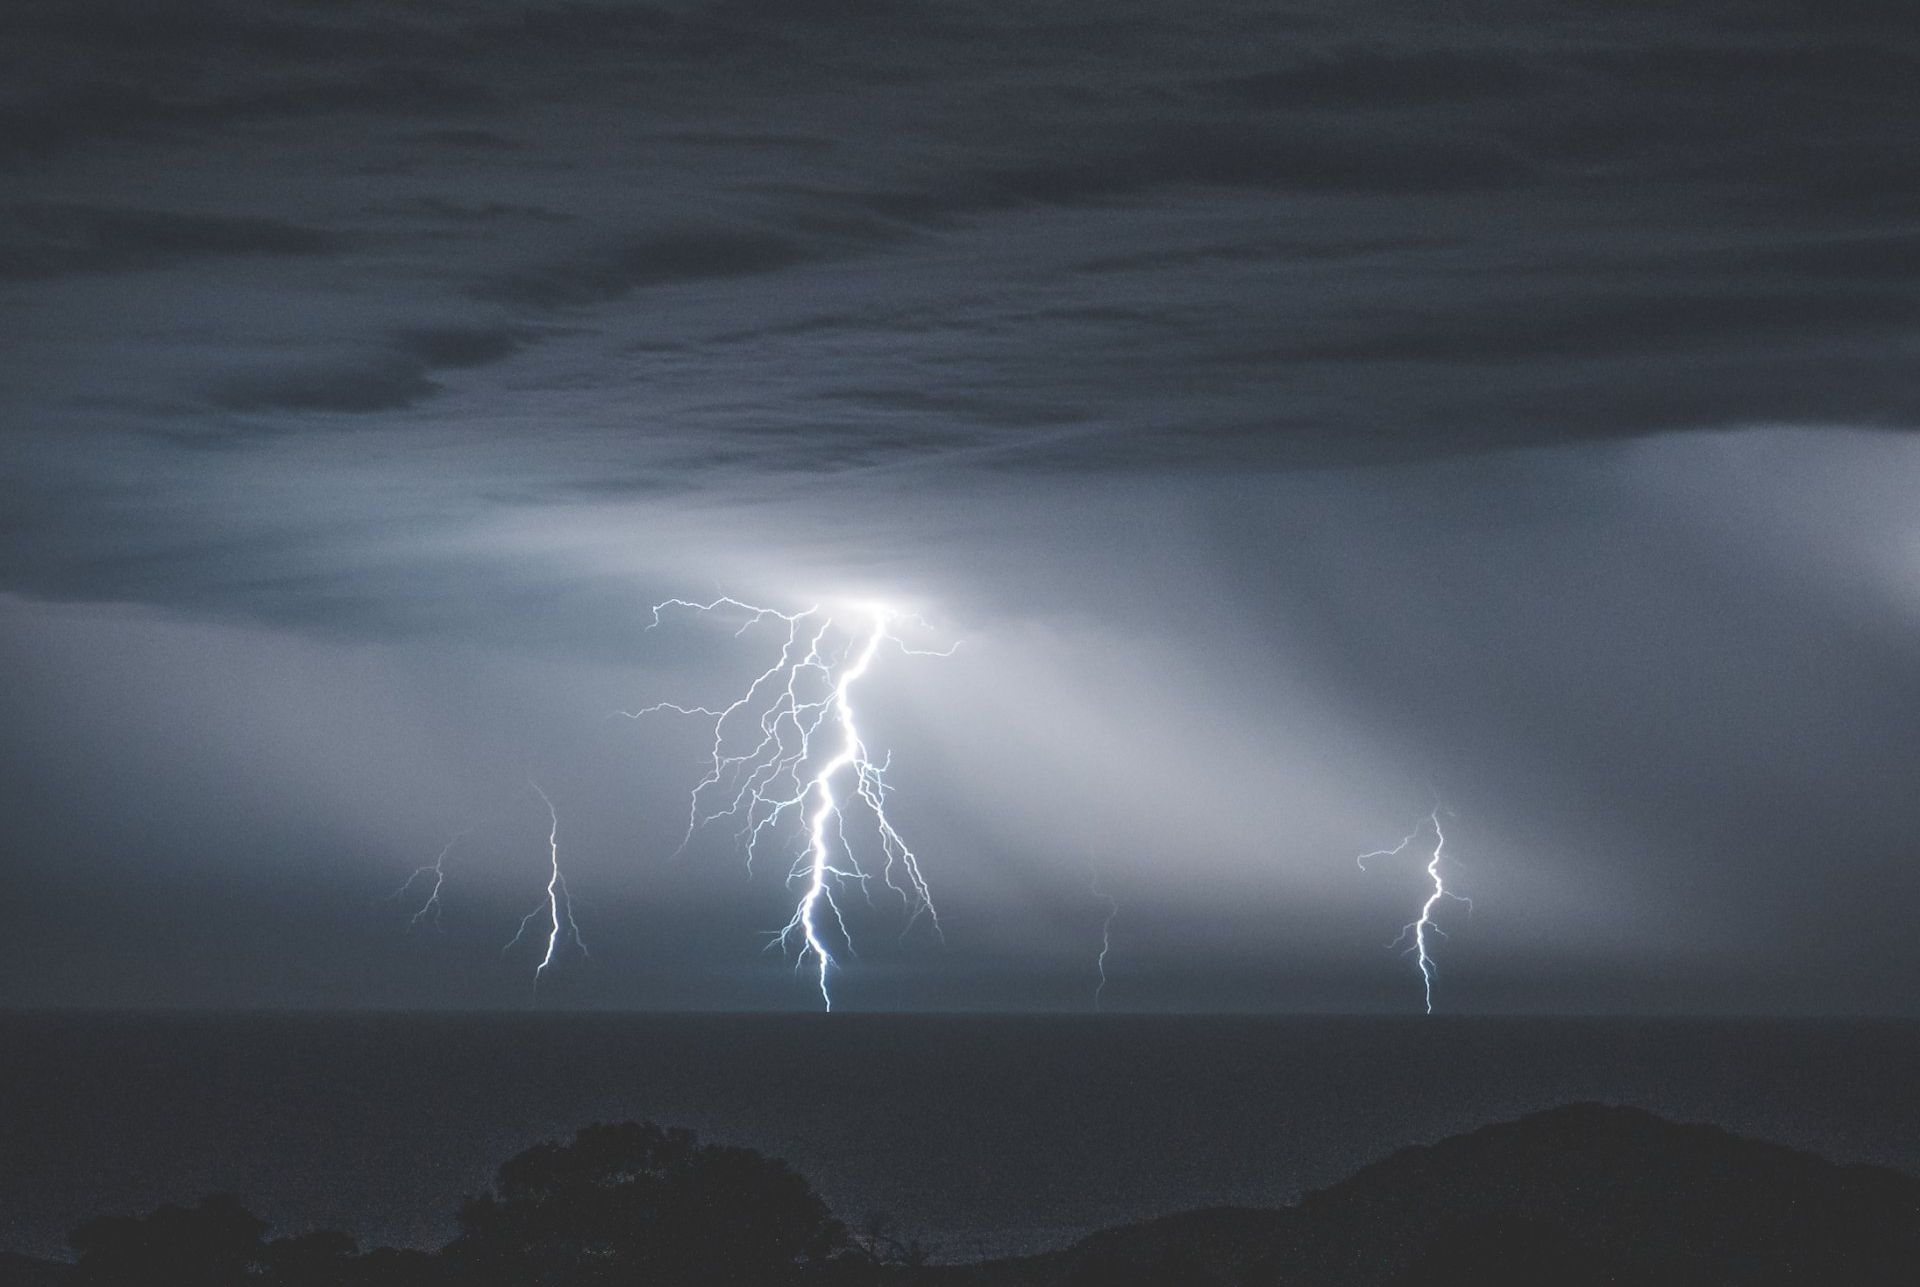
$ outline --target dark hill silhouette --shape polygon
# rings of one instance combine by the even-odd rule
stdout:
[[[1484,1283],[1500,1270],[1505,1244],[1474,1236],[1512,1234],[1514,1255],[1528,1262],[1558,1253],[1562,1270],[1597,1280],[1768,1284],[1784,1282],[1915,1283],[1920,1272],[1920,1179],[1877,1167],[1844,1167],[1784,1146],[1746,1139],[1712,1126],[1672,1124],[1641,1110],[1580,1103],[1485,1128],[1428,1147],[1403,1150],[1301,1203],[1303,1232],[1289,1267],[1310,1281],[1364,1284],[1434,1281],[1421,1273],[1464,1273]],[[1526,1263],[1517,1263],[1505,1281],[1536,1281]]]
[[[1103,1232],[1054,1255],[942,1271],[933,1281],[948,1287],[1137,1287],[1215,1282],[1236,1287],[1409,1287],[1463,1282],[1485,1287],[1622,1283],[1753,1285],[1832,1283],[1860,1287],[1920,1284],[1920,1180],[1885,1168],[1835,1165],[1815,1156],[1704,1126],[1677,1125],[1636,1109],[1578,1103],[1428,1145],[1404,1149],[1285,1210],[1199,1212]]]

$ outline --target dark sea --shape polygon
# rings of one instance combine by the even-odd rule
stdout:
[[[860,1016],[18,1014],[0,1017],[0,1249],[60,1255],[66,1231],[85,1218],[231,1191],[282,1231],[342,1227],[367,1244],[434,1246],[451,1234],[456,1205],[517,1149],[597,1120],[654,1119],[788,1159],[849,1222],[883,1210],[950,1260],[1046,1249],[1098,1227],[1209,1204],[1281,1204],[1395,1149],[1572,1100],[1619,1102],[1813,1150],[1835,1160],[1876,1162],[1920,1173],[1920,1021]]]

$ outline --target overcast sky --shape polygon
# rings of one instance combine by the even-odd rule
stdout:
[[[1436,1010],[1917,1012],[1920,839],[1920,38],[1903,3],[1732,4],[1690,20],[1661,5],[972,3],[474,4],[12,0],[0,33],[0,1004],[514,1006],[530,1003],[534,957],[500,947],[544,895],[548,790],[584,940],[542,979],[541,1005],[802,1008],[815,998],[763,945],[792,907],[776,864],[749,874],[724,827],[674,854],[706,743],[688,721],[610,717],[656,700],[725,701],[772,659],[775,636],[687,618],[644,632],[654,600],[728,593],[783,609],[862,595],[917,608],[953,658],[884,656],[861,698],[946,926],[944,945],[859,905],[843,1008],[1087,1008],[1111,894],[1110,1008],[1417,1011],[1420,979],[1389,943],[1425,897],[1420,855],[1355,865],[1444,803],[1451,882],[1474,906],[1443,905]],[[437,929],[386,896],[457,833]]]

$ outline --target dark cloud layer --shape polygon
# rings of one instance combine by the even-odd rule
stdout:
[[[552,309],[610,303],[644,288],[752,276],[774,272],[807,259],[808,251],[797,242],[771,234],[700,231],[668,232],[636,240],[571,262],[561,262],[520,270],[476,287],[476,296],[530,309]]]
[[[464,324],[463,298],[494,308],[493,326],[701,286],[712,299],[597,318],[598,328],[692,339],[713,311],[764,324],[768,360],[798,383],[891,366],[885,327],[855,347],[808,342],[785,315],[809,306],[817,326],[862,324],[825,290],[788,283],[791,268],[859,261],[874,297],[960,296],[949,330],[922,343],[925,361],[1004,391],[1013,405],[1044,398],[1099,426],[1065,459],[1087,464],[1182,455],[1289,466],[1748,423],[1910,417],[1911,234],[1919,49],[1895,15],[1756,4],[1706,16],[1552,7],[1436,25],[1415,8],[1115,7],[1042,19],[984,6],[863,6],[797,16],[724,6],[241,8],[34,5],[9,12],[17,76],[4,114],[19,181],[46,194],[13,215],[36,233],[6,250],[9,278],[162,266],[181,255],[358,249],[328,278],[303,278],[292,297],[320,291],[310,339],[323,348],[400,330],[370,312],[404,304],[418,325]],[[342,364],[295,357],[282,378],[208,374],[212,409],[388,412],[433,396],[406,352],[366,363],[338,398],[300,392]],[[1032,308],[1042,294],[1159,319],[1149,350]],[[199,213],[135,230],[109,211],[135,189],[191,198]],[[698,360],[707,384],[750,395],[718,349]],[[1219,404],[1191,416],[1182,385],[1202,368]],[[480,238],[438,236],[434,219],[499,226]],[[1813,351],[1837,374],[1816,384],[1792,367]],[[1040,439],[1033,462],[1063,463],[1056,439]],[[1031,427],[1019,418],[998,427],[1016,449]]]
[[[407,408],[440,393],[444,386],[429,376],[434,370],[478,368],[508,359],[528,342],[529,332],[502,326],[470,328],[447,326],[397,330],[385,338],[385,347],[372,349],[359,358],[302,368],[283,367],[230,376],[211,393],[214,404],[234,412],[278,411],[377,412]]]
[[[634,895],[612,854],[656,850],[692,745],[582,733],[637,690],[717,689],[739,659],[719,645],[635,643],[649,594],[898,594],[969,634],[980,669],[892,693],[936,850],[964,854],[949,965],[886,957],[898,1004],[1077,1004],[1084,932],[1087,847],[1107,854],[1133,923],[1140,1004],[1393,1005],[1402,979],[1374,948],[1396,928],[1346,861],[1441,785],[1486,855],[1481,956],[1460,936],[1462,989],[1486,1008],[1911,1008],[1890,980],[1915,960],[1884,912],[1920,895],[1888,856],[1920,828],[1911,796],[1914,426],[1920,423],[1920,33],[1903,4],[1308,4],[690,3],[17,0],[0,14],[0,604],[10,629],[0,797],[7,870],[32,872],[0,936],[62,966],[18,994],[48,1000],[236,998],[174,933],[129,937],[170,962],[135,990],[53,906],[98,905],[100,926],[190,916],[188,890],[251,870],[244,956],[302,998],[345,1002],[405,971],[380,948],[344,972],[281,922],[306,898],[338,920],[379,873],[404,872],[470,798],[519,791],[530,758],[555,771],[604,913],[674,946],[634,949],[633,982],[581,984],[586,1003],[736,1004],[735,945],[697,947],[715,894],[687,873]],[[475,878],[463,952],[518,906],[520,869],[506,858]],[[748,940],[778,896],[724,913]],[[490,985],[452,986],[411,1000],[485,1002]],[[52,819],[69,852],[42,866]],[[1658,996],[1684,965],[1700,986]]]
[[[16,205],[0,210],[0,281],[22,281],[91,272],[126,272],[171,267],[201,259],[230,256],[294,256],[323,254],[334,248],[334,240],[319,231],[272,218],[214,216],[50,203]]]

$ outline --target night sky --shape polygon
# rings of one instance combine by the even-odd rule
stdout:
[[[724,593],[781,608],[873,596],[919,611],[953,658],[886,657],[862,703],[945,922],[946,942],[850,899],[857,944],[836,991],[845,1009],[1087,1008],[1110,893],[1109,1009],[1419,1012],[1419,976],[1389,944],[1425,894],[1419,856],[1355,866],[1444,802],[1452,882],[1475,906],[1443,905],[1437,1012],[1917,1013],[1920,876],[1920,31],[1907,4],[1494,4],[792,3],[474,4],[8,0],[0,38],[0,1005],[496,1007],[533,1004],[532,957],[500,947],[544,895],[548,791],[588,956],[564,955],[539,983],[540,1006],[806,1009],[817,998],[763,947],[792,907],[777,863],[749,874],[725,826],[674,854],[706,747],[696,724],[611,714],[656,701],[724,702],[769,661],[770,635],[684,618],[646,632],[653,601]],[[437,928],[387,895],[458,832]]]

